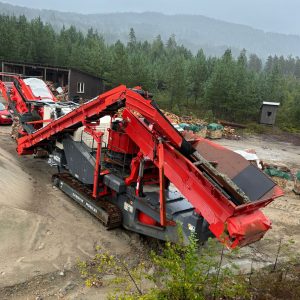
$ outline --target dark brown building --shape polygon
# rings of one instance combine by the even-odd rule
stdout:
[[[4,61],[0,61],[0,71],[2,72],[16,74],[29,77],[39,77],[45,81],[51,82],[55,88],[61,87],[62,88],[66,88],[68,92],[68,99],[72,101],[73,100],[78,100],[81,98],[84,100],[89,100],[104,92],[105,88],[104,80],[103,79],[79,70],[74,68],[67,68],[56,66],[17,62],[13,61],[6,61],[2,60]]]
[[[75,97],[81,97],[86,100],[91,99],[100,94],[104,92],[105,88],[104,82],[103,79],[97,77],[78,70],[73,68],[69,70],[69,96],[71,100]]]

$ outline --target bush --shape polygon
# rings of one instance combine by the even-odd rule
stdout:
[[[225,253],[225,249],[218,241],[211,239],[199,249],[197,239],[192,236],[189,245],[185,246],[181,243],[175,244],[167,242],[159,250],[150,252],[148,259],[143,262],[138,262],[134,265],[98,248],[95,257],[89,262],[79,262],[78,264],[81,275],[85,280],[85,284],[90,287],[98,287],[106,283],[111,285],[113,292],[108,296],[108,300],[164,300],[241,299],[300,299],[300,271],[299,267],[300,257],[294,253],[291,248],[293,241],[286,243],[280,241],[274,265],[256,271],[252,270],[247,274],[242,274],[239,268],[231,262],[231,258],[236,258],[238,250]],[[105,277],[112,278],[106,281]]]
[[[87,286],[100,286],[102,283],[101,279],[105,272],[117,276],[109,282],[114,286],[114,293],[109,296],[109,299],[138,300],[150,300],[154,299],[177,300],[193,300],[223,298],[240,298],[245,299],[249,298],[247,290],[247,283],[242,276],[237,276],[237,269],[231,264],[226,267],[221,267],[224,253],[224,248],[220,250],[220,243],[214,240],[209,240],[206,245],[199,250],[196,238],[191,236],[189,246],[167,242],[159,252],[150,252],[151,263],[139,263],[137,266],[129,268],[127,263],[106,252],[102,253],[97,253],[91,264],[79,263],[79,268]],[[153,270],[149,274],[149,269]]]

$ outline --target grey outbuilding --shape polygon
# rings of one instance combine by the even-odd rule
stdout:
[[[273,125],[275,124],[276,116],[277,111],[280,105],[280,103],[276,102],[263,102],[260,109],[260,123],[262,124]]]

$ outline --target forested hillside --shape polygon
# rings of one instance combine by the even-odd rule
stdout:
[[[46,10],[39,10],[15,6],[4,3],[0,3],[0,11],[2,14],[18,16],[24,15],[29,19],[40,17],[43,22],[51,24],[55,30],[59,31],[64,26],[67,28],[73,25],[79,30],[86,33],[91,26],[100,33],[108,43],[114,43],[118,40],[127,43],[130,28],[134,29],[138,40],[144,41],[145,40],[152,41],[156,36],[160,34],[163,41],[167,40],[170,35],[175,34],[177,41],[195,53],[202,47],[206,55],[216,55],[221,56],[229,46],[232,50],[234,56],[237,56],[239,51],[245,48],[251,53],[255,53],[264,59],[269,55],[296,55],[300,56],[300,37],[296,36],[273,33],[269,33],[246,26],[217,20],[198,15],[166,15],[158,13],[125,13],[97,14],[87,15]]]
[[[248,56],[246,50],[242,51],[237,59],[233,58],[231,51],[227,49],[221,57],[206,57],[201,49],[194,56],[191,51],[177,43],[174,36],[169,37],[165,44],[159,35],[152,41],[138,42],[132,28],[128,36],[129,42],[125,44],[119,41],[113,44],[107,44],[105,40],[91,29],[85,35],[73,27],[56,32],[51,25],[45,25],[39,18],[29,21],[23,16],[19,18],[6,16],[0,16],[0,60],[4,59],[75,67],[106,79],[108,87],[113,87],[122,83],[131,86],[140,85],[155,94],[155,98],[159,100],[161,105],[177,113],[184,113],[188,112],[204,118],[219,118],[239,122],[249,122],[257,120],[262,101],[277,101],[281,103],[278,119],[278,124],[282,127],[291,129],[300,128],[300,58],[270,56],[265,65],[260,58],[253,54]]]

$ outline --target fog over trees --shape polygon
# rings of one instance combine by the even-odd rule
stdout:
[[[291,129],[300,129],[300,61],[299,57],[269,56],[265,64],[256,54],[248,54],[246,50],[242,50],[236,59],[228,48],[221,57],[207,56],[201,48],[194,54],[188,49],[177,42],[174,35],[169,37],[165,44],[159,35],[152,41],[138,41],[133,28],[128,33],[128,43],[124,43],[119,40],[112,44],[107,44],[104,38],[92,29],[85,35],[74,27],[64,28],[57,33],[50,24],[44,24],[39,18],[29,21],[23,16],[18,18],[6,16],[0,16],[0,52],[0,58],[21,61],[50,64],[77,68],[106,79],[108,89],[124,83],[130,87],[138,85],[154,93],[156,98],[162,106],[177,113],[192,113],[207,119],[219,118],[241,122],[255,122],[258,118],[260,106],[263,101],[275,101],[281,103],[278,118],[278,123],[282,128]]]

